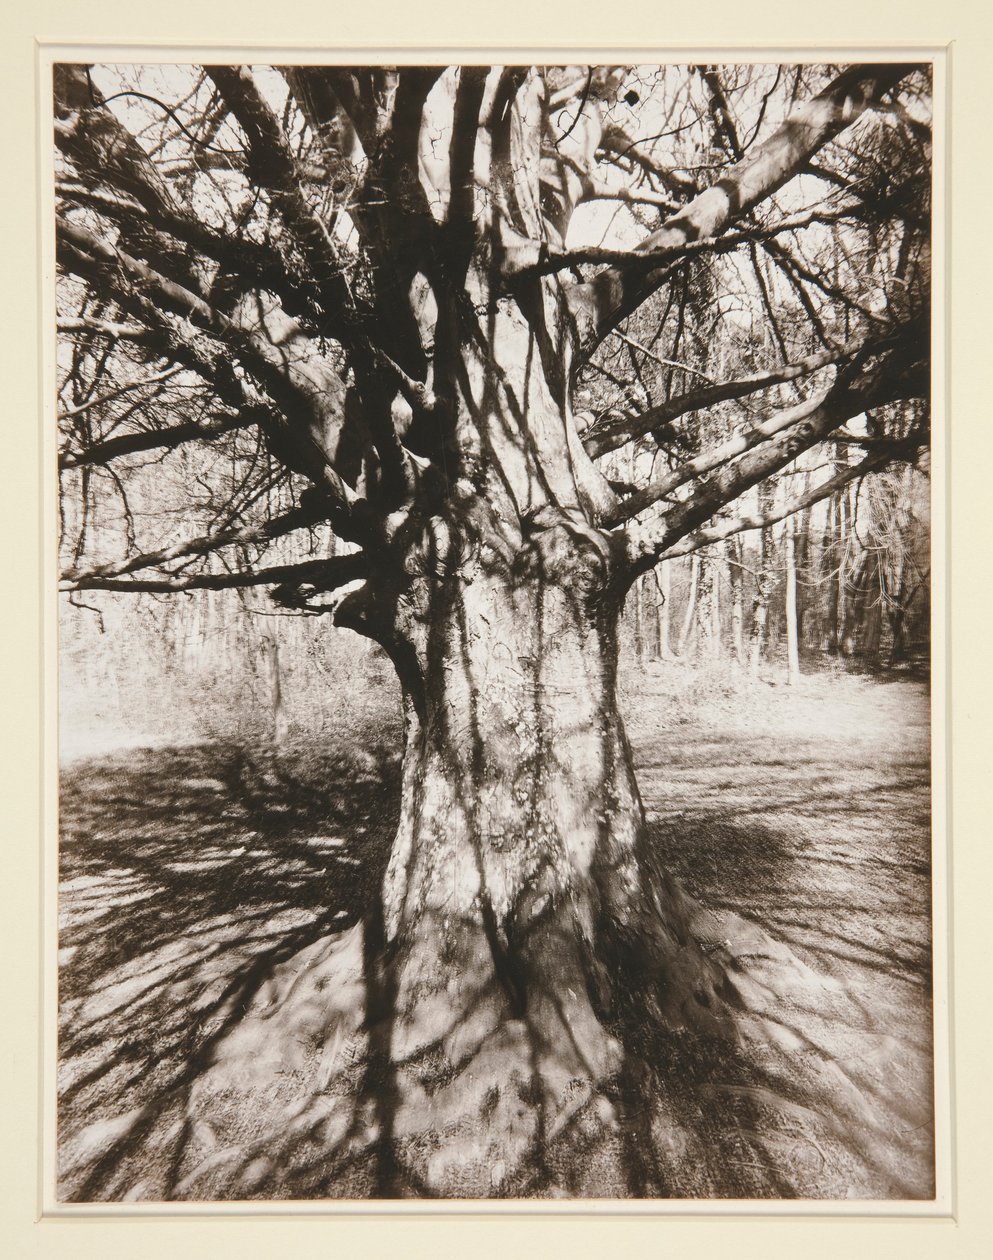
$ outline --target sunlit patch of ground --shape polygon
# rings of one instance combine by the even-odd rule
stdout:
[[[688,672],[681,687],[669,668],[666,684],[671,709],[661,722],[631,696],[627,709],[642,791],[665,865],[703,906],[754,920],[834,988],[834,1018],[785,1016],[784,1037],[800,1027],[816,1041],[851,1106],[865,1108],[863,1156],[877,1167],[869,1177],[853,1168],[843,1144],[811,1146],[809,1126],[800,1132],[795,1155],[810,1159],[812,1180],[830,1197],[864,1196],[880,1174],[895,1195],[926,1198],[933,1195],[930,700],[926,684],[912,680],[878,681],[843,675],[807,677],[797,690],[758,682],[744,689],[711,685],[704,691]]]
[[[870,970],[890,982],[908,987],[908,1009],[921,1005],[909,997],[930,986],[930,703],[926,685],[914,681],[876,682],[851,676],[805,678],[799,691],[757,684],[753,690],[700,705],[699,718],[687,717],[687,702],[678,696],[674,722],[645,714],[629,699],[627,711],[643,797],[669,864],[686,888],[708,906],[724,905],[759,921],[812,965],[846,980]],[[917,1020],[930,1021],[928,1010],[917,1010]]]
[[[376,1117],[356,1102],[366,1060],[360,920],[384,863],[398,803],[396,756],[350,735],[347,746],[258,759],[221,744],[122,751],[68,764],[62,790],[60,933],[60,1194],[67,1200],[357,1196],[378,1193],[370,1147]],[[672,1088],[655,1127],[666,1192],[676,1196],[795,1194],[834,1198],[878,1192],[928,1198],[931,1192],[929,731],[927,694],[921,683],[807,678],[799,690],[700,679],[677,667],[649,668],[629,681],[628,720],[646,806],[665,864],[707,908],[743,916],[786,945],[817,983],[805,1019],[784,1019],[780,1039],[794,1055],[797,1025],[817,1044],[818,1070],[834,1072],[841,1115],[866,1103],[867,1171],[854,1170],[845,1144],[782,1093],[773,1095],[693,1041],[670,1048]],[[722,1154],[718,1168],[695,1157],[719,1136]]]

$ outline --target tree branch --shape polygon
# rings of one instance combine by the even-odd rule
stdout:
[[[849,483],[880,469],[902,451],[907,458],[926,441],[926,434],[915,434],[898,443],[891,443],[888,449],[875,451],[851,468],[846,469],[775,510],[763,513],[744,514],[721,522],[711,527],[694,531],[672,547],[666,549],[657,556],[656,562],[684,556],[734,535],[768,527],[828,497]]]
[[[786,120],[768,139],[754,146],[744,158],[730,167],[724,176],[700,194],[642,243],[640,252],[647,254],[683,249],[694,242],[717,235],[792,178],[831,139],[854,122],[881,94],[893,87],[915,67],[906,64],[860,65],[844,71],[822,92],[797,107]],[[617,265],[599,273],[593,280],[571,291],[570,304],[580,330],[580,356],[586,359],[605,334],[643,301],[666,278],[651,268],[642,274]]]
[[[131,287],[120,282],[125,279],[168,311],[190,321],[193,325],[221,339],[232,339],[237,330],[229,319],[211,306],[199,295],[164,276],[147,264],[95,234],[85,227],[63,216],[57,216],[59,261],[88,278],[109,281],[116,297],[123,302]]]
[[[167,381],[176,375],[183,369],[179,366],[173,366],[165,370],[142,379],[126,382],[106,392],[60,412],[58,419],[63,422],[116,399],[129,392]]]
[[[816,225],[829,225],[857,216],[859,208],[849,206],[830,211],[813,210],[766,225],[758,224],[735,232],[660,245],[652,250],[594,247],[565,249],[548,242],[516,241],[503,271],[513,278],[551,274],[581,265],[610,264],[615,270],[629,274],[657,271],[662,265],[678,262],[704,254],[721,254],[730,252],[742,245],[768,241],[778,236]]]
[[[104,336],[114,340],[120,339],[140,341],[149,339],[152,335],[149,329],[142,325],[122,323],[83,317],[62,319],[57,320],[57,332],[62,333],[84,333]]]
[[[343,274],[338,250],[326,226],[304,197],[294,155],[280,122],[260,93],[248,67],[204,66],[247,138],[249,149],[246,173],[267,189],[273,202],[303,253],[321,293],[324,311],[354,310],[355,303]]]
[[[249,428],[258,423],[258,417],[252,408],[235,415],[219,417],[206,425],[191,421],[171,426],[118,435],[93,444],[82,451],[65,451],[59,455],[59,468],[64,469],[107,464],[116,459],[157,449],[175,449],[188,442],[195,441],[211,442],[227,433]]]
[[[243,526],[220,533],[192,539],[118,562],[105,564],[83,572],[71,571],[63,575],[63,582],[67,584],[66,589],[84,589],[88,580],[100,578],[114,578],[191,556],[202,556],[232,545],[247,545],[268,542],[299,529],[313,526],[327,519],[327,504],[316,503],[305,507],[300,507],[260,524]]]
[[[681,486],[727,463],[761,443],[808,418],[818,411],[830,396],[831,390],[825,390],[807,401],[777,413],[761,422],[750,426],[726,441],[679,465],[664,476],[652,481],[619,505],[608,525],[615,525],[630,520]]]
[[[119,592],[163,594],[199,590],[214,590],[305,582],[320,585],[320,589],[331,590],[368,576],[367,557],[361,551],[340,556],[246,572],[205,573],[158,579],[123,579],[108,577],[82,577],[73,583],[61,586],[62,591],[95,590]]]
[[[626,415],[591,427],[584,436],[583,443],[590,455],[595,458],[614,450],[659,428],[686,414],[727,401],[737,399],[815,373],[832,364],[842,362],[852,357],[860,347],[847,347],[836,351],[820,353],[771,371],[753,374],[726,382],[718,383],[679,395],[669,401],[635,416]]]
[[[921,345],[922,331],[926,338],[926,324],[923,318],[907,326],[885,346],[886,353],[875,353],[875,362],[855,378],[853,367],[844,371],[817,408],[778,437],[718,470],[710,480],[700,484],[690,498],[674,506],[664,519],[662,537],[655,541],[635,546],[643,558],[634,562],[638,573],[651,566],[659,556],[751,487],[766,479],[816,444],[851,417],[898,400],[926,395],[929,387],[929,368],[926,343]]]
[[[259,414],[273,453],[290,469],[308,477],[338,503],[339,522],[347,518],[356,497],[337,472],[325,447],[327,434],[335,420],[339,434],[344,407],[344,387],[323,359],[303,356],[294,342],[299,331],[293,321],[277,309],[267,312],[274,319],[279,317],[279,330],[270,330],[262,319],[249,331],[174,281],[168,280],[143,262],[77,224],[63,219],[59,225],[58,256],[65,266],[102,283],[126,309],[130,305],[143,310],[149,299],[227,344],[278,403],[282,413]],[[299,424],[301,409],[307,421]]]

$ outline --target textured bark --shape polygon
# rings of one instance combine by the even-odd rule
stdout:
[[[700,1007],[709,969],[703,954],[688,943],[675,900],[668,909],[654,892],[642,810],[616,700],[617,602],[609,597],[609,556],[595,539],[557,526],[532,535],[509,568],[487,560],[487,545],[441,579],[421,574],[403,601],[431,604],[425,635],[397,626],[407,648],[406,744],[401,822],[383,887],[383,946],[379,961],[378,1043],[382,1048],[378,1132],[388,1192],[470,1196],[517,1193],[630,1194],[629,1157],[614,1110],[632,1061],[623,1031],[634,1001],[649,1003],[658,1019],[681,1023],[684,1003]]]
[[[424,714],[409,710],[402,821],[383,892],[393,1010],[391,1051],[397,1101],[393,1130],[396,1155],[407,1175],[433,1190],[474,1195],[500,1190],[540,1168],[556,1128],[597,1099],[597,1082],[620,1069],[619,1050],[595,1010],[600,916],[625,910],[609,903],[636,888],[635,846],[641,811],[615,706],[611,629],[587,624],[562,591],[481,579],[453,584],[449,608],[438,616],[426,669]],[[425,1151],[422,1140],[427,1119],[442,1143],[437,1151]]]

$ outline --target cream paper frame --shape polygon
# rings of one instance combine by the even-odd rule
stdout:
[[[559,5],[538,14],[516,0],[485,17],[441,6],[402,14],[366,3],[361,14],[336,14],[315,3],[296,5],[290,45],[287,13],[234,3],[174,3],[169,13],[101,0],[82,9],[55,2],[17,11],[6,22],[3,215],[7,234],[8,474],[3,500],[5,555],[4,684],[8,715],[0,764],[10,771],[5,834],[8,1019],[2,1058],[7,1124],[0,1150],[0,1210],[14,1256],[225,1254],[325,1254],[328,1248],[413,1256],[511,1249],[525,1256],[554,1244],[592,1253],[617,1246],[671,1247],[686,1255],[834,1254],[853,1245],[882,1256],[979,1255],[993,1236],[981,1154],[990,1141],[979,1121],[989,1112],[989,1080],[983,1080],[983,970],[986,945],[981,902],[991,868],[981,818],[983,751],[990,746],[985,664],[978,626],[989,609],[969,508],[983,502],[983,448],[991,457],[982,414],[982,306],[991,268],[983,247],[984,93],[990,62],[986,23],[956,0],[935,11],[911,3],[870,14],[846,0],[817,17],[719,2],[701,16],[607,12],[608,24],[594,6]],[[934,778],[937,848],[934,931],[937,953],[938,1199],[933,1203],[846,1204],[679,1202],[671,1204],[371,1204],[356,1208],[307,1204],[59,1206],[51,1190],[52,1100],[42,1085],[51,1080],[54,953],[54,589],[50,398],[50,313],[41,301],[52,273],[46,77],[52,62],[85,45],[94,59],[192,60],[207,46],[215,59],[315,59],[324,48],[335,58],[467,58],[507,44],[509,31],[526,32],[503,56],[552,59],[631,51],[640,59],[683,59],[698,50],[710,60],[935,58],[939,100],[945,87],[955,131],[936,146],[935,430],[947,433],[946,398],[964,415],[950,442],[935,440]],[[945,686],[950,645],[955,649],[952,687]],[[955,842],[941,861],[952,817]],[[956,624],[948,618],[950,577]],[[953,335],[946,357],[946,309]],[[721,46],[700,37],[719,33]]]

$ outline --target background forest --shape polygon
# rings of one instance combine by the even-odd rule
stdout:
[[[791,686],[804,678],[826,684],[841,674],[871,678],[928,678],[930,667],[930,486],[927,462],[869,475],[782,523],[746,533],[665,563],[634,584],[622,619],[622,680],[636,694],[646,666],[654,667],[656,685],[673,703],[690,691],[703,706],[709,696],[738,694],[743,706],[754,702],[754,683]],[[211,737],[298,742],[356,725],[384,723],[384,738],[399,740],[396,685],[389,662],[375,646],[318,618],[281,610],[257,592],[193,591],[184,596],[65,595],[62,622],[62,745],[71,757],[123,742]],[[763,488],[765,497],[789,492],[793,483],[807,485],[818,469],[790,469],[782,487]],[[847,445],[839,444],[833,466],[850,457]]]

